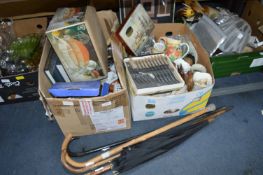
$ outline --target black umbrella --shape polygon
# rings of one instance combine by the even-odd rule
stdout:
[[[173,133],[169,133],[168,137],[164,134],[163,136],[157,136],[139,144],[126,148],[121,152],[121,156],[113,161],[112,163],[113,167],[112,169],[115,175],[129,170],[137,166],[154,158],[159,155],[164,153],[168,151],[174,147],[178,145],[184,141],[198,131],[207,125],[208,125],[208,122],[200,122],[202,123],[198,124],[190,129],[189,129],[184,132],[179,133],[175,132],[174,135],[169,135]]]

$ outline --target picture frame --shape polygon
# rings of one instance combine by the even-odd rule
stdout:
[[[175,10],[175,0],[119,0],[119,18],[121,23],[122,23],[130,12],[137,4],[141,3],[147,12],[154,22],[162,23],[163,22],[174,22]]]

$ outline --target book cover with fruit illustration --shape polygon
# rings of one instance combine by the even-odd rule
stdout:
[[[86,24],[83,20],[84,13],[82,9],[78,8],[65,8],[57,11],[50,24],[46,33],[47,36],[57,54],[69,77],[73,82],[80,81],[85,81],[105,78],[105,71],[103,71],[102,66],[95,49],[89,34]]]

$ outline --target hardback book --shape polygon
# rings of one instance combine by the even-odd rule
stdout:
[[[107,45],[102,31],[100,27],[99,21],[94,7],[87,6],[86,8],[59,8],[52,19],[46,32],[47,37],[59,58],[67,74],[72,82],[87,81],[102,79],[107,77]]]

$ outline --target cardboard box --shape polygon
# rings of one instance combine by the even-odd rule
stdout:
[[[81,8],[61,8],[57,10],[49,24],[46,34],[48,38],[66,71],[69,77],[72,82],[77,81],[85,81],[105,78],[107,75],[107,44],[105,39],[94,7],[89,6]]]
[[[32,72],[15,75],[3,77],[0,78],[0,105],[13,103],[25,101],[36,100],[39,98],[38,91],[38,72],[36,71]],[[26,15],[22,17],[14,17],[14,31],[17,37],[21,37],[29,34],[36,33],[44,33],[47,25],[47,18],[45,17],[41,17],[41,15],[40,14],[36,15],[32,14],[34,15]]]
[[[128,97],[129,99],[128,93],[126,88],[125,77],[124,71],[120,60],[115,59],[115,64],[122,87],[122,90],[105,96],[100,97],[86,98],[55,98],[51,96],[48,92],[48,88],[51,87],[51,84],[44,72],[44,66],[51,46],[50,46],[49,42],[46,42],[44,47],[42,56],[39,68],[39,93],[44,106],[47,110],[49,114],[54,116],[63,133],[65,134],[70,133],[76,136],[89,135],[99,133],[125,129],[129,129],[131,126],[130,107]]]
[[[22,15],[39,13],[44,12],[53,12],[58,8],[68,6],[66,7],[86,6],[88,2],[89,1],[77,0],[65,0],[61,1],[47,0],[43,1],[27,0],[1,0],[0,3],[0,15],[1,17],[18,16]]]
[[[252,35],[254,35],[258,37],[258,39],[262,41],[263,39],[263,30],[260,28],[263,28],[263,4],[258,0],[250,0],[246,2],[246,5],[242,15],[242,19],[243,17],[250,25],[252,29]]]
[[[175,116],[183,116],[187,114],[195,112],[205,107],[211,94],[212,89],[214,84],[210,86],[203,89],[190,92],[182,94],[174,95],[152,96],[143,95],[141,96],[130,93],[133,120],[136,121],[154,119]],[[214,77],[211,65],[208,54],[201,45],[200,43],[188,27],[182,24],[177,24],[167,23],[165,24],[155,24],[155,28],[152,34],[157,38],[164,36],[168,32],[172,32],[173,35],[187,35],[192,42],[198,54],[198,62],[206,67],[209,73]]]

